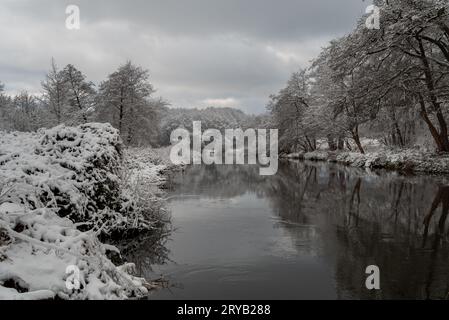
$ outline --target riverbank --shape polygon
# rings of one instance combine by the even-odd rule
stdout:
[[[410,150],[384,150],[376,152],[371,152],[364,154],[352,152],[344,152],[326,151],[322,150],[306,153],[283,154],[279,158],[290,159],[297,159],[313,161],[325,161],[343,164],[348,166],[375,169],[385,169],[409,172],[437,174],[449,174],[449,154],[438,154],[408,149]]]
[[[35,133],[0,133],[0,299],[121,299],[145,297],[157,285],[134,275],[134,265],[131,261],[116,265],[110,260],[111,255],[119,255],[117,242],[130,240],[143,233],[150,233],[163,228],[168,218],[162,188],[170,168],[164,161],[166,150],[138,149],[124,149],[117,130],[107,124],[92,123],[75,127],[60,126]],[[70,285],[79,285],[79,289],[69,289]]]

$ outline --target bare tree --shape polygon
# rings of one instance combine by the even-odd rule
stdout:
[[[310,91],[310,76],[305,70],[301,70],[292,74],[286,86],[278,94],[270,96],[270,101],[268,105],[268,109],[272,115],[277,126],[280,130],[281,142],[281,147],[285,149],[290,149],[290,147],[297,148],[307,151],[312,151],[317,148],[316,139],[316,128],[314,118],[309,116],[315,109],[311,106],[312,98]]]
[[[71,64],[68,64],[62,71],[62,78],[68,89],[67,101],[69,109],[68,112],[75,122],[81,122],[85,123],[88,122],[88,115],[93,109],[93,105],[95,97],[95,91],[93,82],[88,82],[85,75]]]
[[[52,59],[50,71],[47,73],[46,78],[42,83],[43,92],[43,100],[49,110],[50,114],[54,116],[56,124],[59,124],[66,120],[67,111],[68,107],[69,91],[66,80],[63,73],[60,71],[58,69],[54,59]]]
[[[137,129],[141,124],[141,117],[148,116],[148,112],[151,106],[149,99],[154,90],[149,80],[149,71],[134,65],[129,61],[119,67],[117,71],[109,75],[107,80],[100,85],[98,100],[99,109],[98,110],[98,115],[100,119],[110,121],[114,126],[118,128],[124,141],[129,144],[132,143]]]
[[[21,131],[35,131],[41,126],[41,122],[45,115],[40,107],[38,99],[30,94],[26,91],[22,91],[21,93],[14,97],[12,101],[11,118],[12,125],[14,130]]]

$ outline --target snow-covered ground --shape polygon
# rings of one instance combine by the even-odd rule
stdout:
[[[366,152],[364,155],[359,152],[337,151],[327,151],[327,144],[321,144],[319,149],[315,151],[306,153],[294,153],[283,155],[284,158],[293,159],[299,159],[315,161],[327,161],[341,163],[349,166],[371,168],[381,168],[399,170],[405,171],[441,174],[449,174],[449,155],[441,155],[430,152],[425,148],[403,149],[393,149],[385,146],[375,139],[362,139],[362,145]]]
[[[116,237],[125,238],[137,233],[151,231],[164,209],[159,187],[163,180],[161,174],[167,168],[156,151],[135,151],[123,150],[117,130],[107,124],[91,123],[74,128],[63,125],[34,133],[0,133],[0,299],[42,299],[58,297],[65,299],[120,299],[145,296],[153,286],[144,279],[132,276],[133,264],[127,263],[121,266],[114,265],[107,256],[107,251],[117,251],[116,247],[98,240]],[[80,283],[80,290],[68,289],[66,281],[75,275]],[[134,190],[141,184],[153,186],[141,192]],[[71,271],[66,273],[69,266],[79,271],[79,276]]]
[[[431,153],[426,153],[421,151],[409,149],[403,150],[393,150],[369,153],[363,154],[351,152],[343,152],[329,158],[330,161],[341,163],[352,166],[371,168],[381,168],[405,171],[439,174],[449,174],[449,155],[439,155]]]

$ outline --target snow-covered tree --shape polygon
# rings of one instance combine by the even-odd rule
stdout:
[[[286,86],[277,94],[270,97],[268,108],[274,118],[274,122],[279,129],[281,139],[280,140],[281,148],[286,149],[299,148],[305,151],[312,151],[316,149],[316,129],[312,120],[307,114],[313,112],[314,106],[312,106],[311,85],[310,75],[304,69],[298,72],[293,73]]]
[[[375,119],[379,110],[381,103],[381,98],[384,93],[384,88],[378,84],[384,82],[384,74],[376,72],[376,61],[369,56],[358,50],[352,50],[354,39],[351,35],[334,41],[324,50],[314,64],[316,79],[316,83],[320,97],[321,102],[326,105],[329,113],[333,115],[334,122],[333,125],[342,133],[346,135],[353,140],[360,152],[365,153],[360,138],[360,130],[361,126]]]
[[[107,80],[100,84],[98,100],[98,117],[103,121],[108,121],[118,128],[122,137],[126,143],[130,144],[134,141],[137,129],[142,129],[142,126],[146,126],[150,121],[152,116],[150,98],[154,90],[152,85],[149,81],[149,71],[134,65],[129,61],[119,67],[117,71],[109,75]]]
[[[386,143],[401,147],[409,146],[413,143],[418,128],[422,123],[427,127],[439,151],[449,152],[449,143],[447,117],[449,112],[449,33],[449,6],[447,0],[377,0],[373,3],[380,8],[381,24],[380,30],[367,29],[365,25],[366,16],[362,17],[353,31],[346,36],[332,41],[320,54],[311,66],[308,96],[291,94],[296,90],[300,91],[300,87],[292,85],[297,75],[293,75],[288,84],[279,94],[272,96],[269,106],[273,118],[279,127],[282,141],[289,147],[296,148],[300,135],[307,141],[305,134],[321,138],[328,138],[331,149],[336,148],[335,137],[341,147],[341,139],[352,139],[361,153],[365,152],[361,143],[361,131],[375,135]],[[308,98],[309,109],[305,108],[304,97]]]
[[[53,116],[55,124],[59,124],[67,120],[68,110],[68,102],[70,94],[68,85],[66,79],[64,75],[58,68],[54,59],[52,59],[50,71],[47,73],[46,78],[42,83],[43,93],[43,100],[48,109],[50,114]]]
[[[409,105],[411,109],[417,107],[422,118],[432,136],[439,151],[449,152],[448,126],[446,117],[448,104],[449,74],[449,7],[447,0],[401,0],[391,1],[379,0],[374,2],[381,8],[382,21],[380,30],[370,31],[359,29],[359,48],[368,54],[374,56],[385,56],[385,63],[389,65],[390,72],[395,72],[404,74],[400,86],[413,100]],[[400,68],[391,63],[399,56],[408,62]]]
[[[42,109],[38,99],[35,96],[31,95],[26,91],[23,91],[14,97],[12,101],[11,116],[11,123],[13,130],[22,131],[35,131],[42,126],[42,122],[46,114]]]
[[[95,93],[94,84],[86,80],[86,76],[71,64],[68,64],[61,72],[63,81],[65,82],[68,90],[67,98],[68,108],[67,112],[71,117],[73,123],[85,123],[89,121],[88,116],[93,110],[93,105],[95,97]]]

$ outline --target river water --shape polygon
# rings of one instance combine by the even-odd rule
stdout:
[[[170,206],[174,230],[165,245],[163,258],[148,258],[139,268],[144,276],[154,278],[154,273],[163,275],[169,286],[152,294],[150,299],[414,299],[443,299],[449,296],[449,250],[446,220],[449,208],[449,184],[445,177],[421,176],[406,176],[395,172],[379,171],[374,172],[332,164],[285,161],[280,163],[279,170],[275,176],[261,177],[257,166],[192,166],[173,177],[170,187]],[[370,265],[377,265],[380,270],[380,290],[368,290],[365,285],[366,269]]]

